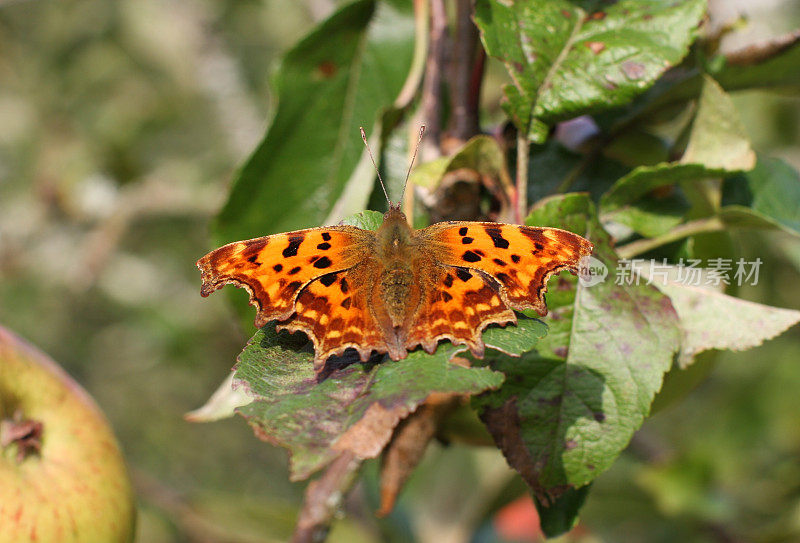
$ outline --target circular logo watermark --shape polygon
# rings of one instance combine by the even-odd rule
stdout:
[[[586,287],[591,287],[605,281],[608,274],[608,268],[603,262],[591,255],[580,258],[578,266],[578,272],[579,282]]]

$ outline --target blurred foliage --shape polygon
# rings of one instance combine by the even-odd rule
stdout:
[[[269,84],[277,58],[337,5],[332,0],[205,2],[141,0],[134,2],[86,0],[79,2],[0,2],[0,321],[52,355],[91,392],[111,420],[131,466],[140,501],[139,541],[150,543],[189,541],[285,541],[291,533],[303,487],[288,480],[286,453],[256,441],[240,419],[200,426],[184,423],[182,414],[200,404],[228,372],[246,336],[235,324],[223,296],[202,300],[194,261],[209,248],[208,220],[222,205],[235,169],[257,144],[274,109]],[[619,461],[595,481],[578,526],[566,539],[622,541],[792,541],[800,537],[800,426],[797,421],[800,380],[800,332],[795,329],[756,350],[702,355],[708,378],[684,399],[647,420]],[[503,541],[492,523],[494,513],[526,491],[495,448],[469,448],[456,444],[433,447],[401,496],[397,510],[382,521],[370,516],[379,503],[374,463],[346,506],[354,514],[334,526],[331,541]],[[731,242],[741,257],[766,260],[758,286],[741,288],[738,297],[784,307],[800,307],[800,245],[780,232],[736,232]],[[732,96],[754,148],[800,168],[800,104],[797,97],[746,91]],[[798,8],[788,1],[770,8],[747,4],[753,27],[763,38],[800,23]],[[486,119],[500,119],[499,94],[506,77],[491,60],[483,99]],[[588,174],[601,181],[620,178],[619,163],[607,161],[576,175],[575,189]],[[533,157],[565,169],[580,158],[555,145]],[[537,192],[550,173],[539,170]]]

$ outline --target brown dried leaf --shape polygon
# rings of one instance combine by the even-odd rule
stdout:
[[[386,516],[392,511],[401,490],[415,468],[421,460],[430,441],[436,436],[441,420],[464,400],[464,395],[434,393],[411,415],[398,426],[391,441],[383,454],[380,477],[381,508],[375,513],[379,516]]]
[[[404,405],[394,406],[388,410],[376,401],[368,408],[361,419],[347,430],[333,443],[332,448],[338,451],[350,451],[360,458],[371,458],[376,457],[391,439],[393,431],[401,419],[408,415],[410,410]]]

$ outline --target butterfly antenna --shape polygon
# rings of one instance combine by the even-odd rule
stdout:
[[[404,193],[416,158],[418,150],[426,128],[424,124],[419,127],[420,128],[418,136],[418,140],[415,146],[414,150],[408,170],[404,183],[402,193],[399,201],[403,202]]]
[[[365,132],[363,127],[359,127],[362,139],[365,145],[375,170],[388,203],[391,208],[392,203],[389,197],[384,183],[381,177],[380,173],[369,145],[367,139]]]

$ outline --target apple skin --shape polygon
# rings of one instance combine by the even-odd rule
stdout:
[[[114,436],[104,416],[89,395],[51,359],[0,325],[0,419],[11,420],[15,413],[24,419],[42,423],[41,448],[21,458],[17,442],[3,448],[0,438],[0,543],[126,543],[133,540],[136,513],[134,496],[126,466]]]

